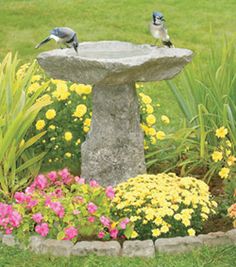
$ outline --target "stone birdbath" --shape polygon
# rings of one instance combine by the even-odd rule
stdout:
[[[131,43],[115,41],[101,41],[99,42],[89,42],[81,43],[77,55],[73,49],[59,49],[41,53],[37,58],[39,63],[49,76],[59,79],[93,85],[92,102],[93,100],[93,110],[91,128],[81,149],[82,159],[81,176],[87,179],[95,179],[103,185],[114,185],[127,179],[146,172],[143,143],[144,141],[143,133],[140,127],[140,118],[137,94],[135,87],[135,82],[145,82],[165,80],[170,79],[179,73],[187,63],[191,61],[192,51],[184,49],[160,48],[147,45],[135,45]]]

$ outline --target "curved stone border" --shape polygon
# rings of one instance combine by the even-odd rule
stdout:
[[[84,256],[91,253],[100,256],[115,256],[138,257],[155,257],[155,252],[160,253],[178,253],[189,252],[204,245],[208,246],[227,245],[236,245],[236,228],[227,232],[218,232],[201,235],[195,237],[185,236],[187,237],[160,238],[155,241],[149,240],[139,241],[141,240],[132,240],[124,241],[123,245],[122,247],[118,241],[81,241],[74,244],[70,241],[60,240],[46,239],[39,236],[31,236],[28,249],[38,254],[49,254],[55,256],[63,256],[67,257],[71,255],[78,256]],[[7,246],[18,246],[22,248],[21,244],[15,240],[14,236],[10,235],[4,235],[0,232],[0,241]]]

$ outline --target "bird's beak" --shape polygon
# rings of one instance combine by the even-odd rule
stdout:
[[[76,52],[77,54],[78,52],[78,43],[73,43],[73,47]]]
[[[49,37],[48,37],[41,42],[37,45],[35,47],[36,49],[43,45],[44,44],[50,41],[51,39],[50,35]]]

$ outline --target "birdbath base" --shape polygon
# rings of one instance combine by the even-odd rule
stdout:
[[[86,140],[82,145],[82,177],[87,178],[93,178],[106,185],[110,184],[113,185],[142,173],[146,173],[143,145],[143,134],[140,127],[140,121],[138,101],[134,83],[119,85],[108,85],[102,84],[98,85],[93,88],[93,111],[91,128]]]
[[[88,42],[79,44],[78,54],[72,49],[55,50],[42,53],[38,56],[38,62],[47,73],[54,78],[94,85],[93,94],[93,111],[91,129],[84,144],[82,144],[82,176],[86,178],[98,180],[103,185],[113,185],[129,178],[145,172],[143,141],[143,135],[140,128],[138,101],[135,88],[134,86],[135,82],[142,82],[155,81],[169,79],[178,74],[187,63],[191,61],[192,51],[185,49],[177,49],[159,48],[148,45],[135,45],[131,43],[115,41],[102,41],[98,42]]]

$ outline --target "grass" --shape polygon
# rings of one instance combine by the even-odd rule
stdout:
[[[0,266],[3,267],[75,267],[79,266],[88,267],[121,267],[125,266],[140,267],[208,267],[231,267],[235,266],[236,258],[236,251],[235,246],[231,246],[212,248],[210,249],[206,247],[191,253],[187,253],[179,255],[170,255],[162,254],[158,255],[153,259],[127,258],[121,257],[99,257],[92,255],[84,257],[58,258],[47,256],[37,255],[30,252],[0,245]]]
[[[76,30],[80,41],[117,40],[130,41],[136,43],[148,43],[152,44],[154,41],[148,31],[148,25],[151,18],[152,11],[159,10],[165,14],[170,35],[175,46],[188,48],[194,51],[197,58],[199,54],[205,55],[208,53],[209,31],[212,27],[216,44],[225,35],[235,39],[236,35],[235,29],[236,21],[235,13],[236,5],[236,0],[220,0],[210,1],[200,0],[196,1],[192,0],[180,0],[182,1],[168,0],[164,1],[158,0],[122,0],[118,1],[102,0],[9,0],[0,0],[0,24],[3,25],[0,32],[0,60],[5,56],[8,51],[18,52],[23,61],[28,61],[34,59],[39,52],[55,48],[56,44],[53,41],[38,50],[34,49],[35,45],[49,34],[49,31],[56,26],[68,26]],[[160,113],[164,113],[174,118],[175,124],[179,124],[178,117],[180,111],[176,104],[173,96],[164,82],[148,84],[144,90],[151,95],[155,102],[161,102],[164,107],[160,109]]]

